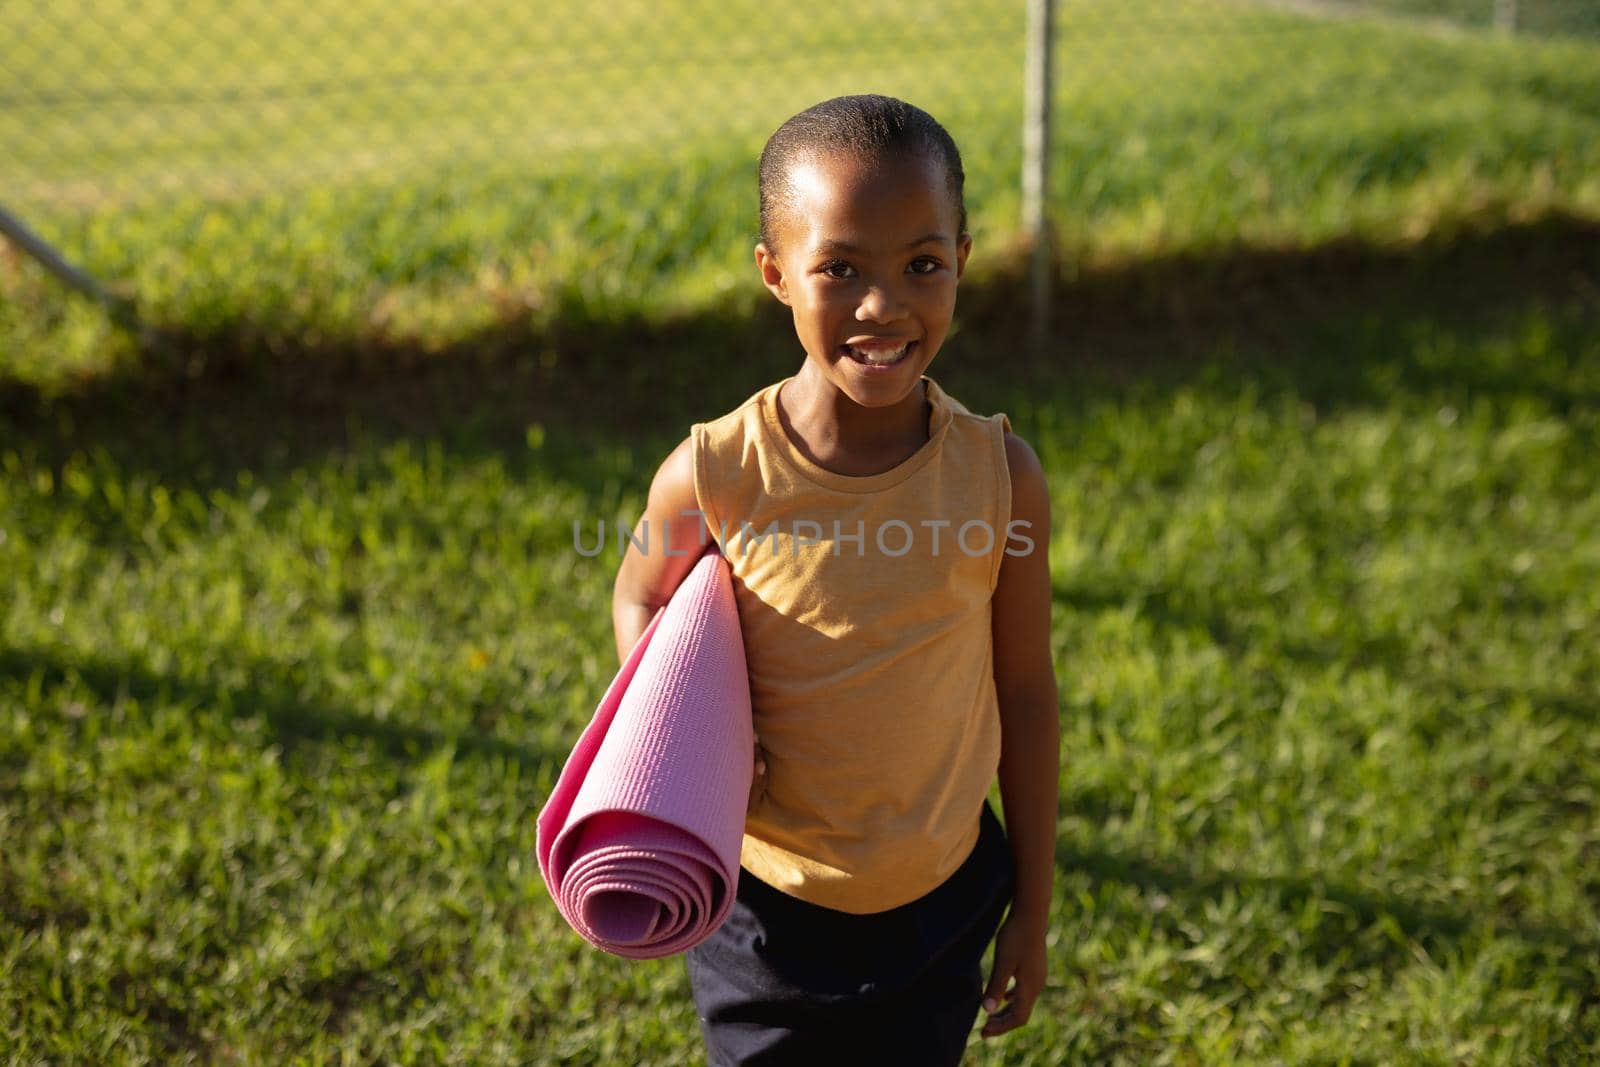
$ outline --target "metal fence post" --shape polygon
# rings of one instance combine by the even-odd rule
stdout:
[[[101,304],[116,322],[124,326],[134,323],[133,307],[130,302],[107,291],[85,272],[70,263],[47,242],[26,226],[19,218],[0,206],[0,235],[30,256],[59,280],[74,290]]]
[[[1028,0],[1022,182],[1022,226],[1031,247],[1030,288],[1030,335],[1036,350],[1042,351],[1049,334],[1051,277],[1051,230],[1047,202],[1053,44],[1053,0]]]

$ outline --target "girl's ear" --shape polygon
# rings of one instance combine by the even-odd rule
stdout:
[[[957,260],[956,275],[958,281],[962,278],[970,251],[972,243],[972,239],[969,233],[961,233],[958,239],[956,256]]]
[[[775,254],[763,241],[754,246],[755,259],[765,285],[781,303],[786,305],[790,303],[783,269]]]

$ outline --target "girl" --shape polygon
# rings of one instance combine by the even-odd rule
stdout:
[[[1023,1025],[1045,983],[1047,912],[1052,890],[1059,762],[1057,691],[1049,649],[1048,500],[1040,462],[1003,415],[975,416],[925,374],[947,333],[969,251],[960,154],[945,129],[919,108],[879,95],[829,99],[787,120],[765,145],[759,170],[761,236],[754,255],[765,286],[792,311],[805,363],[716,420],[696,424],[654,475],[643,523],[662,532],[658,552],[627,548],[614,587],[614,631],[623,658],[712,538],[731,567],[749,668],[758,749],[736,900],[726,922],[685,956],[691,988],[712,1063],[958,1063],[981,1004],[986,1038]],[[986,801],[998,773],[1005,829]],[[991,937],[996,949],[987,985],[980,964]]]

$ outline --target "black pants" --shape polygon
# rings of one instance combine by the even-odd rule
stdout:
[[[684,953],[690,983],[711,1065],[815,1065],[843,1067],[854,1064],[958,1064],[979,1010],[984,980],[980,962],[1014,893],[1015,866],[1003,828],[986,801],[982,809],[980,836],[970,856],[946,881],[921,898],[885,912],[856,915],[800,901],[741,870],[736,899],[725,922],[707,940]]]

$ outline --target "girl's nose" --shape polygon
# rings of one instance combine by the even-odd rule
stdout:
[[[856,315],[857,321],[887,322],[894,321],[906,315],[906,308],[887,287],[874,285],[869,287],[857,309]]]

